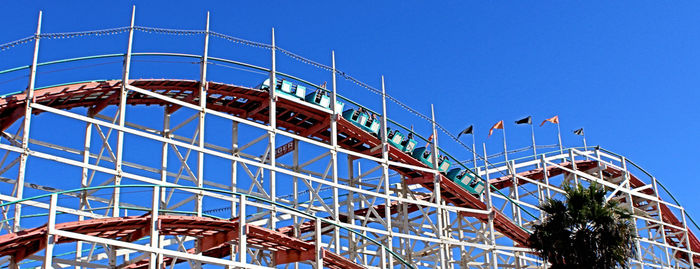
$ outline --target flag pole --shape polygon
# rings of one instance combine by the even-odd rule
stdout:
[[[561,154],[563,154],[563,148],[561,136],[560,125],[557,121],[558,137],[558,139],[560,151]]]
[[[475,136],[473,130],[471,135],[472,137],[472,148],[474,169],[478,168],[477,167],[477,161],[476,157],[477,157],[475,145]]]
[[[533,154],[535,159],[537,158],[536,145],[535,139],[534,126],[532,123],[530,123],[531,127],[531,134],[533,150]]]
[[[504,154],[506,163],[507,165],[508,160],[508,156],[506,142],[506,135],[505,124],[503,124],[502,132],[503,134],[503,140]]]
[[[583,137],[584,153],[586,153],[586,160],[588,160],[587,150],[587,146],[586,141],[585,131],[584,130]]]

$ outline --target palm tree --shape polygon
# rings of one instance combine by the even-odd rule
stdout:
[[[634,232],[631,221],[632,217],[629,212],[619,207],[616,201],[605,201],[606,190],[593,183],[587,188],[579,184],[575,187],[567,185],[563,187],[566,192],[566,202],[549,199],[539,207],[549,215],[542,223],[534,226],[534,232],[529,239],[529,246],[537,251],[538,255],[547,262],[551,263],[551,269],[581,268],[604,269],[619,267],[628,268],[627,259],[635,254],[634,239]]]

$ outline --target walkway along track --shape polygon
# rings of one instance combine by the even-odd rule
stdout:
[[[35,90],[35,103],[58,109],[68,109],[78,107],[85,107],[89,109],[89,114],[94,116],[109,105],[118,105],[121,80],[84,82]],[[269,120],[268,97],[267,91],[213,82],[208,82],[207,108],[264,124]],[[277,103],[277,128],[303,136],[326,142],[330,140],[330,114],[318,107],[280,97]],[[131,80],[130,85],[183,102],[194,105],[198,104],[199,81],[191,80]],[[338,117],[338,144],[346,149],[376,157],[381,157],[381,141],[341,117]],[[460,207],[483,210],[488,210],[487,205],[448,179],[440,175],[441,196],[445,201]],[[5,130],[24,115],[25,96],[21,93],[0,98],[0,129]],[[510,238],[517,244],[524,245],[530,235],[499,210],[492,210],[495,229]],[[406,178],[408,184],[419,184],[429,190],[435,190],[433,172],[418,171],[402,167],[390,166]],[[166,106],[171,113],[182,106],[132,90],[127,98],[128,105],[155,105]],[[392,161],[427,168],[424,164],[395,148],[389,146],[389,156]],[[677,229],[665,225],[667,243],[684,249],[686,243],[681,232]],[[660,204],[663,221],[681,228],[681,222],[666,205]],[[513,184],[512,175],[490,180],[494,187],[501,190]],[[536,169],[518,174],[537,180],[544,178],[543,169]],[[581,171],[598,167],[598,163],[591,161],[577,161],[574,165]],[[552,166],[547,168],[548,177],[569,173],[564,169]],[[689,231],[690,248],[694,251],[700,251],[700,241]],[[626,172],[606,166],[605,171],[611,176],[619,176]],[[646,185],[631,174],[630,183],[635,189]],[[489,221],[489,216],[484,214],[471,214],[483,222]],[[283,228],[277,231],[260,231],[264,234],[278,233],[282,236],[286,236]],[[298,243],[298,248],[289,248],[302,252],[304,241]],[[650,195],[654,194],[652,189],[644,189],[643,193]],[[572,167],[572,163],[561,163],[562,167]],[[343,262],[342,257],[328,261]],[[33,109],[34,114],[42,113],[41,109]],[[677,251],[677,257],[682,258],[685,254]],[[641,207],[643,202],[634,201],[636,206]],[[699,263],[700,259],[696,257],[694,263]]]

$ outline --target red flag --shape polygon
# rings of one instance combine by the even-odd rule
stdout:
[[[500,121],[494,125],[493,126],[489,131],[489,134],[487,138],[491,136],[489,135],[492,135],[494,129],[503,129],[504,127],[502,119],[501,121]]]
[[[540,126],[543,126],[546,122],[550,122],[554,124],[559,124],[559,120],[558,115],[557,115],[553,117],[545,120],[542,122]]]

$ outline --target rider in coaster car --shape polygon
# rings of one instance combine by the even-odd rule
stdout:
[[[403,141],[401,143],[402,147],[403,146],[407,145],[410,140],[413,139],[413,133],[409,133],[407,136],[407,138]]]
[[[363,108],[357,108],[359,109],[355,110],[352,116],[353,121],[354,120],[357,120],[359,116],[363,111]]]
[[[315,98],[315,102],[317,103],[321,103],[321,100],[324,95],[326,95],[326,93],[325,92],[321,90],[317,90],[316,93]]]

